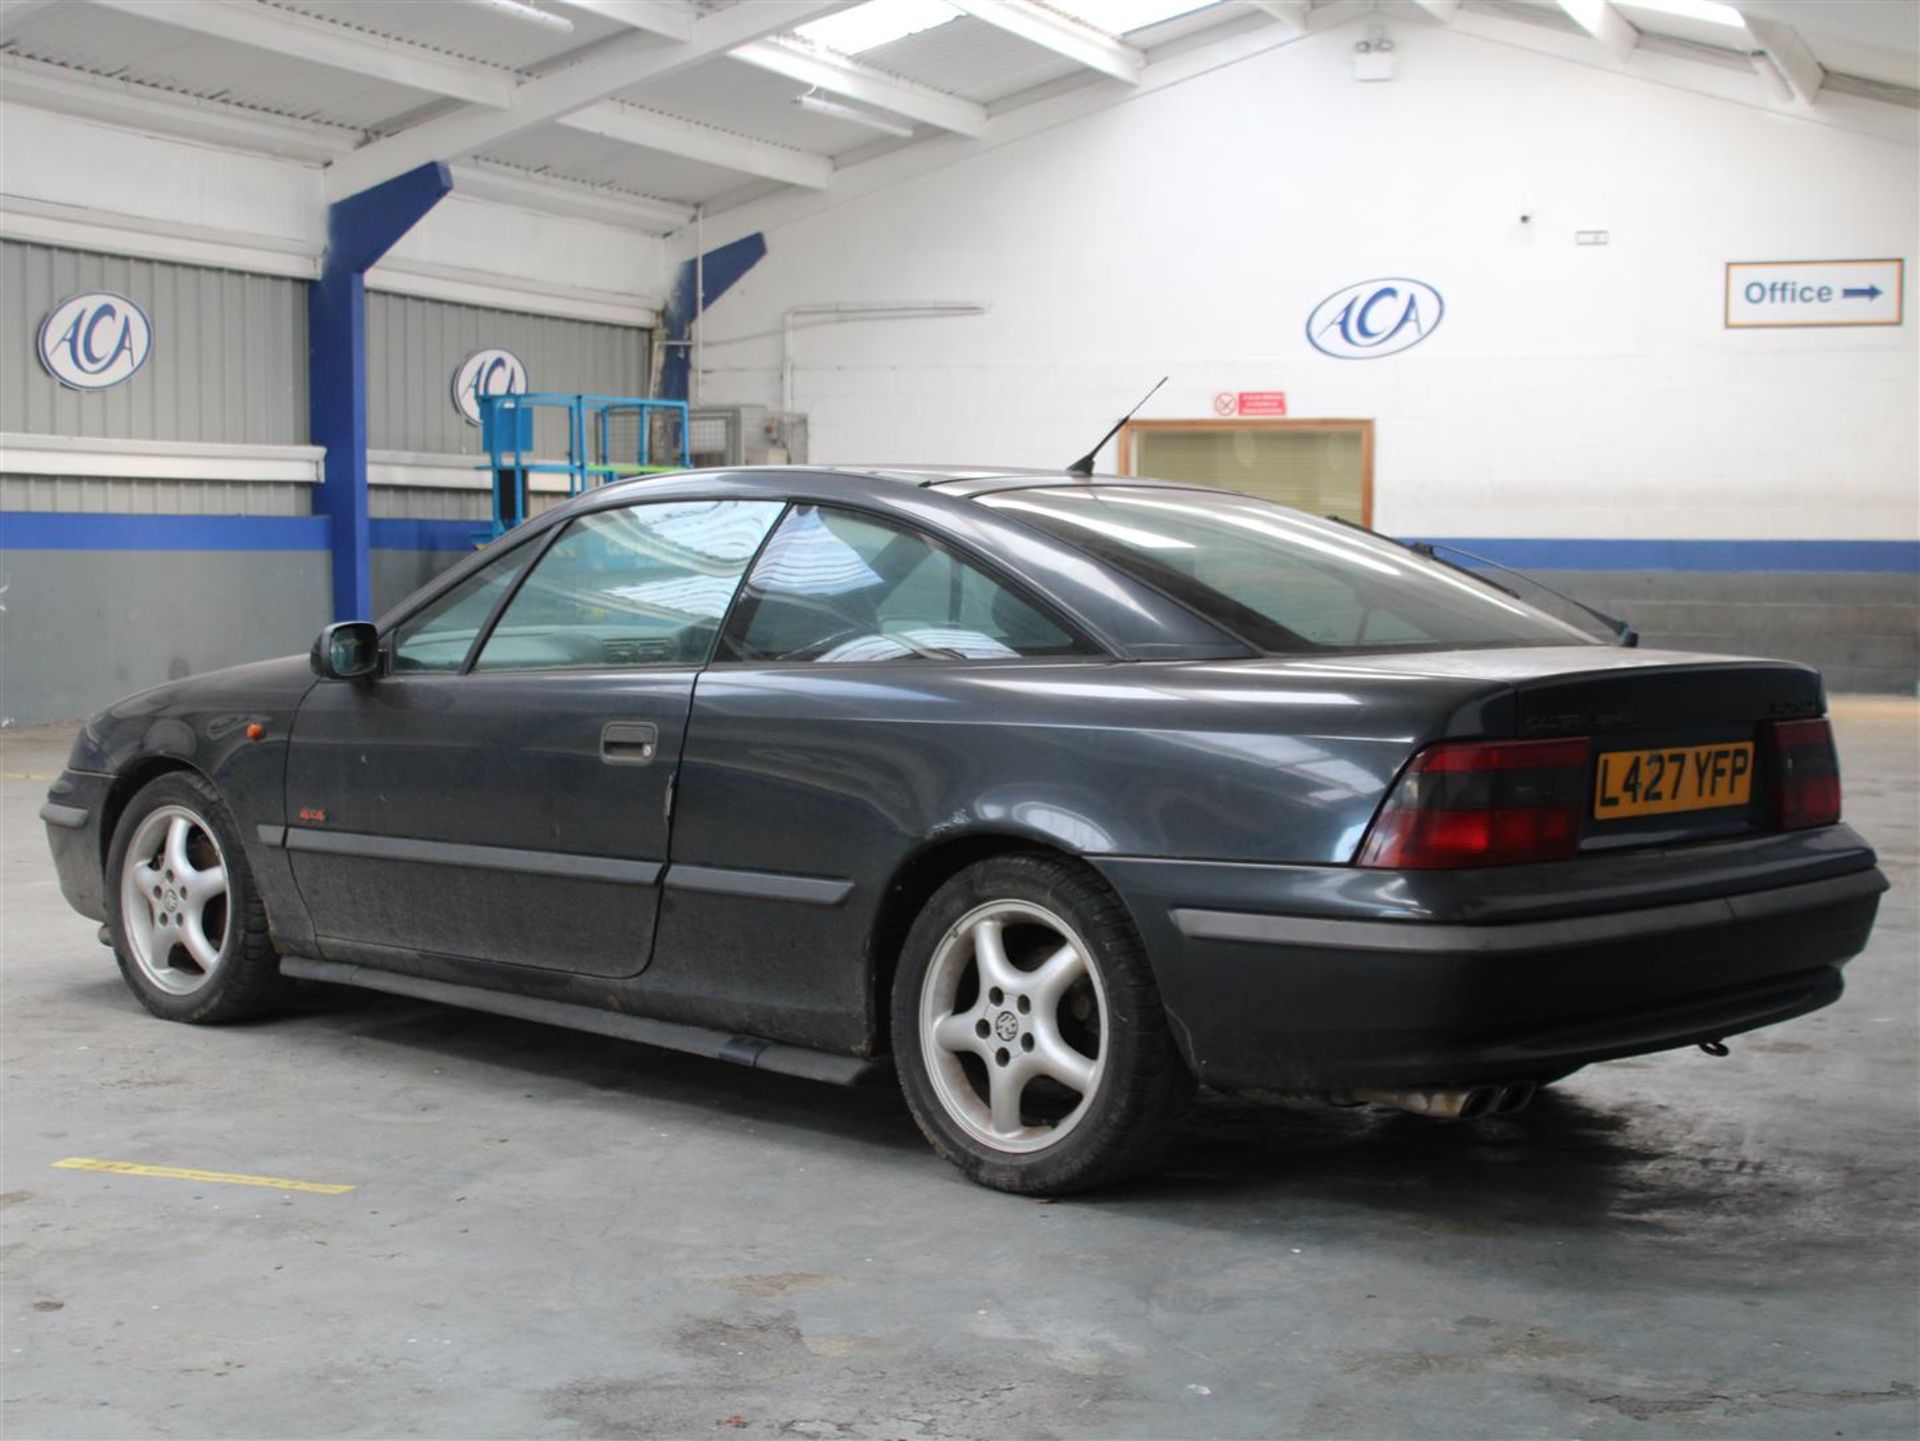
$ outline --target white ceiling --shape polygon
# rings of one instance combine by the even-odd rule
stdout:
[[[355,189],[431,157],[509,169],[540,184],[543,177],[637,201],[634,224],[661,231],[693,208],[787,184],[830,188],[835,170],[944,133],[982,134],[995,117],[1070,85],[1100,86],[1118,101],[1156,57],[1222,37],[1269,45],[1276,36],[1377,14],[1420,25],[1537,22],[1521,29],[1581,36],[1625,64],[1636,46],[1754,72],[1755,102],[1770,94],[1788,108],[1818,108],[1825,87],[1900,105],[1920,102],[1920,0],[1737,0],[1752,32],[1686,15],[1687,0],[1378,0],[1218,0],[1123,36],[1109,35],[1033,0],[952,0],[966,15],[848,58],[821,53],[786,35],[782,20],[833,10],[819,0],[742,7],[727,0],[533,0],[573,28],[554,29],[475,0],[0,0],[0,99],[83,114],[110,83],[119,120],[146,98],[142,122],[159,134],[221,116],[224,143],[244,143],[244,120],[262,118],[256,148],[330,162],[342,188]],[[794,103],[808,92],[913,133],[907,138]]]

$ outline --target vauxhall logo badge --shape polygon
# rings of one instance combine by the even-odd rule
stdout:
[[[145,363],[152,348],[152,327],[144,311],[127,297],[111,292],[88,292],[65,299],[54,307],[43,320],[38,337],[38,353],[43,367],[60,383],[76,390],[103,390],[130,379]]]
[[[1307,340],[1322,353],[1340,359],[1371,359],[1403,351],[1425,339],[1437,328],[1444,314],[1444,302],[1438,292],[1426,283],[1397,276],[1364,281],[1344,288],[1321,302],[1310,315],[1306,325]]]

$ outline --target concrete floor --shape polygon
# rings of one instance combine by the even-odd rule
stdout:
[[[1864,699],[1837,705],[1852,821],[1876,841],[1895,887],[1843,1004],[1736,1044],[1729,1060],[1686,1052],[1589,1070],[1518,1119],[1451,1127],[1398,1116],[1208,1102],[1164,1177],[1092,1199],[1036,1204],[970,1187],[926,1151],[891,1085],[845,1092],[567,1033],[360,994],[318,996],[282,1021],[222,1031],[166,1025],[137,1007],[87,924],[60,902],[35,813],[68,738],[50,730],[4,736],[3,1160],[5,1433],[14,1437],[1021,1436],[1910,1437],[1916,1434],[1916,1144],[1916,704]],[[52,1168],[73,1155],[355,1184],[345,1195],[300,1194]]]

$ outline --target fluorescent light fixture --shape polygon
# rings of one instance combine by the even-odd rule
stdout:
[[[897,121],[813,92],[808,92],[795,97],[794,104],[811,113],[844,121],[903,138],[910,138],[914,132],[911,127]]]
[[[473,0],[473,2],[494,11],[530,23],[560,32],[571,33],[574,29],[573,21],[567,17],[541,9],[522,0]]]
[[[1744,17],[1734,6],[1714,0],[1620,0],[1630,8],[1690,19],[1741,30],[1745,29]]]
[[[794,33],[807,41],[844,55],[854,55],[958,19],[960,11],[945,0],[867,0],[869,2],[798,27]]]
[[[1210,6],[1213,0],[1047,0],[1049,8],[1063,13],[1097,30],[1117,36]]]

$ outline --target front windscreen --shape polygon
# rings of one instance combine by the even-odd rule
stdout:
[[[1034,488],[984,495],[980,502],[1075,546],[1171,596],[1261,650],[1275,652],[1380,650],[1596,643],[1592,637],[1453,567],[1431,560],[1368,532],[1233,493],[1140,486],[1105,485]]]

